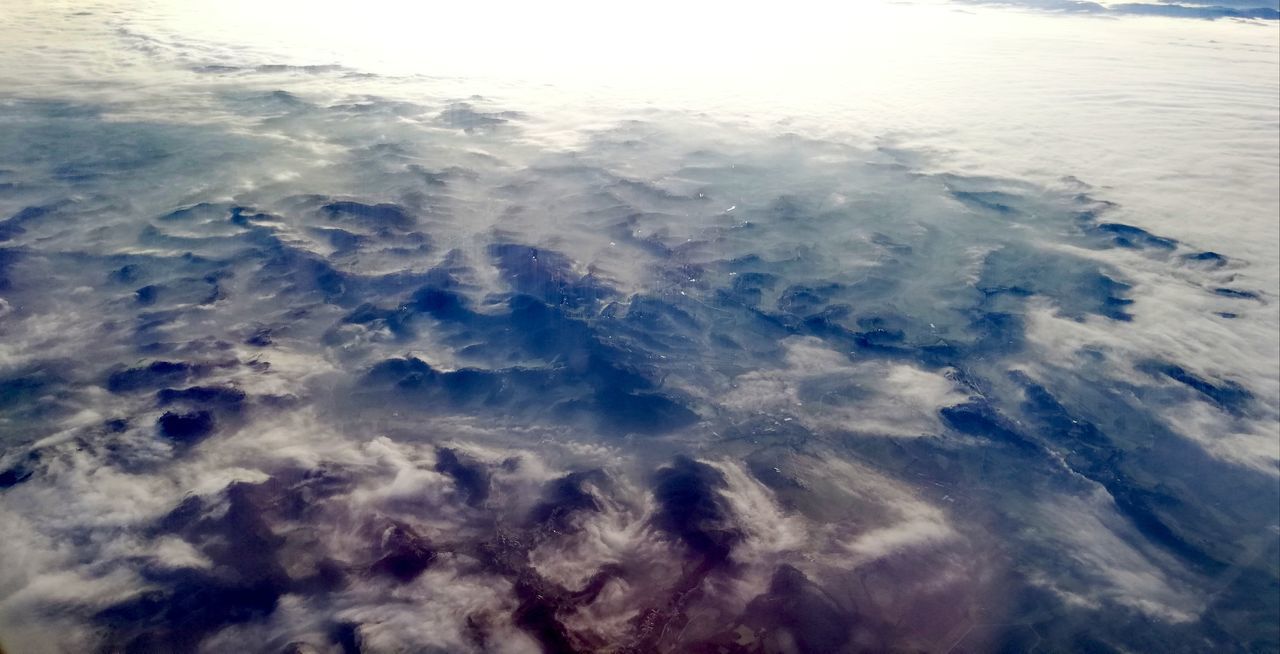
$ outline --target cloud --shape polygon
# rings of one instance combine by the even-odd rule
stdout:
[[[1178,622],[1184,622],[1196,619],[1203,607],[1202,600],[1184,587],[1180,580],[1164,571],[1161,566],[1127,541],[1133,532],[1116,521],[1106,494],[1098,493],[1091,496],[1047,503],[1042,507],[1044,531],[1038,538],[1041,545],[1068,552],[1078,566],[1072,578],[1045,571],[1032,576],[1073,602],[1102,610],[1106,603],[1114,603],[1131,608],[1156,618]]]
[[[460,81],[363,77],[344,67],[219,61],[244,55],[125,32],[111,49],[120,73],[97,91],[51,82],[30,92],[79,100],[0,102],[0,118],[18,128],[0,146],[0,524],[10,536],[0,557],[0,630],[9,649],[265,649],[499,651],[625,647],[644,652],[730,645],[937,650],[1050,614],[1123,650],[1181,641],[1189,632],[1225,649],[1265,637],[1265,626],[1223,626],[1206,606],[1215,575],[1245,558],[1235,541],[1274,523],[1276,377],[1271,294],[1250,255],[1136,223],[1080,181],[1047,187],[1025,180],[949,172],[926,147],[866,147],[792,127],[737,125],[723,115],[641,110],[566,117],[515,101],[470,97]],[[131,65],[167,81],[162,102],[149,103]],[[1053,647],[1072,648],[1074,633],[1045,633]],[[990,598],[1037,598],[1023,607]]]
[[[880,361],[855,361],[813,337],[795,337],[783,342],[785,368],[749,372],[734,379],[732,390],[720,401],[727,407],[743,412],[764,413],[786,420],[796,420],[812,429],[904,437],[915,437],[936,434],[942,428],[936,416],[939,408],[964,399],[963,390],[942,373],[927,371],[908,364]]]

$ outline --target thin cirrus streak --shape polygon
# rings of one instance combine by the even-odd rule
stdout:
[[[10,652],[490,652],[1273,651],[1280,647],[1277,281],[1277,53],[1274,22],[1108,18],[936,4],[762,13],[690,8],[661,53],[632,49],[673,20],[674,4],[636,15],[632,32],[590,32],[627,17],[577,5],[489,8],[521,19],[493,25],[471,8],[261,8],[141,2],[19,7],[0,17],[11,44],[0,62],[0,492],[0,645]],[[561,40],[516,62],[525,45]],[[439,42],[406,42],[420,29]]]

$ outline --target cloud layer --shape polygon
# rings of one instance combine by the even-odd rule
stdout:
[[[929,151],[873,146],[676,111],[601,117],[568,133],[532,109],[330,66],[157,64],[145,55],[174,96],[163,120],[126,86],[70,99],[7,96],[0,104],[0,272],[0,639],[8,651],[529,652],[771,651],[1264,650],[1277,647],[1278,380],[1273,361],[1259,360],[1277,297],[1249,272],[1253,262],[1128,223],[1102,190],[932,169]]]

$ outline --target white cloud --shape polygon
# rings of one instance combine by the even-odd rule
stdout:
[[[853,360],[813,337],[795,337],[785,340],[785,368],[751,371],[733,379],[733,388],[721,400],[724,406],[742,412],[763,413],[788,420],[795,419],[809,428],[901,437],[916,437],[936,434],[942,429],[936,414],[939,408],[964,401],[967,396],[947,376],[904,363],[879,360]]]

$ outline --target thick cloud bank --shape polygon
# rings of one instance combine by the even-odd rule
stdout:
[[[609,116],[567,128],[523,106],[437,92],[431,81],[389,81],[337,67],[172,65],[134,36],[118,35],[173,95],[121,84],[54,99],[7,91],[0,103],[0,606],[0,643],[8,652],[495,652],[1272,651],[1280,647],[1278,382],[1267,339],[1278,296],[1249,273],[1255,262],[1123,222],[1105,193],[1063,173],[1058,185],[930,169],[928,151],[871,146],[671,111]]]

